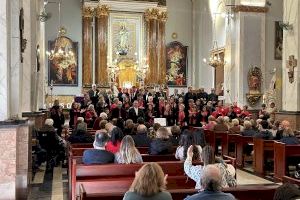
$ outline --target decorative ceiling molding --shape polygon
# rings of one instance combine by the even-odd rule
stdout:
[[[232,8],[234,12],[247,12],[262,13],[267,13],[269,9],[268,7],[251,6],[242,5],[236,5],[236,6]]]
[[[106,0],[100,0],[98,1],[85,1],[84,3],[84,7],[96,8],[103,5],[107,5],[108,6],[110,11],[116,11],[133,12],[137,12],[144,13],[146,9],[159,8],[160,11],[165,11],[167,10],[166,6],[163,6],[159,5],[158,1],[152,2],[144,0],[140,1],[132,1],[128,0],[126,1]]]

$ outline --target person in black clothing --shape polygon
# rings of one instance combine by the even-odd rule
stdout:
[[[281,136],[283,136],[280,140],[280,142],[284,143],[288,145],[294,145],[299,144],[299,139],[295,136],[293,131],[289,128],[287,128],[283,130],[283,135]]]
[[[256,131],[252,129],[252,124],[251,122],[246,120],[245,122],[244,120],[244,130],[241,134],[241,135],[246,136],[251,136],[251,137],[257,134],[257,133]]]
[[[93,105],[96,107],[97,101],[98,103],[98,98],[99,90],[97,88],[96,84],[93,84],[92,87],[92,89],[88,91],[88,94],[91,100]]]
[[[218,95],[215,94],[215,89],[213,88],[212,87],[211,92],[208,96],[208,101],[211,101],[213,106],[215,106],[217,104],[218,100]]]
[[[122,119],[126,119],[127,115],[127,114],[126,110],[122,107],[122,102],[120,101],[118,101],[117,107],[112,109],[111,113],[111,117],[112,119],[117,118],[117,119],[121,118]]]
[[[83,130],[78,129],[80,130],[78,130],[71,135],[68,139],[68,140],[71,144],[74,143],[92,143],[94,140],[92,136],[85,131]]]
[[[138,124],[137,131],[136,135],[132,135],[133,140],[134,140],[136,148],[137,147],[148,147],[150,145],[151,139],[148,137],[147,130],[146,126],[142,124],[140,124],[139,126]]]
[[[258,131],[258,133],[254,135],[254,137],[259,138],[261,138],[265,140],[272,140],[273,138],[272,133],[268,130],[267,129],[269,128],[269,124],[266,120],[262,120],[261,123],[261,129],[259,133]]]
[[[228,108],[229,108],[227,115],[231,120],[234,119],[238,118],[237,117],[237,116],[233,109],[233,106],[229,106]]]
[[[105,147],[108,141],[109,141],[109,137],[106,132],[97,132],[95,135],[94,148],[96,149],[88,149],[84,151],[82,160],[84,164],[99,164],[114,163],[114,154],[110,152],[105,150]]]
[[[135,100],[133,103],[133,107],[130,108],[128,112],[128,119],[132,119],[134,123],[136,123],[138,118],[140,117],[145,118],[145,115],[143,109],[141,109],[137,106],[140,106],[138,105],[138,101]]]
[[[61,106],[59,106],[59,102],[60,101],[56,100],[55,99],[54,104],[50,111],[51,115],[51,120],[52,118],[54,122],[53,127],[57,129],[57,133],[60,137],[62,130],[62,128],[65,122],[65,117],[64,119],[63,111]]]
[[[172,154],[173,148],[172,142],[170,141],[169,136],[168,130],[164,127],[162,127],[158,129],[157,134],[157,138],[153,140],[150,144],[149,150],[151,155],[159,155],[168,154]]]
[[[194,94],[192,92],[192,87],[188,87],[188,92],[185,94],[184,99],[184,103],[186,108],[188,108],[189,102],[190,99],[194,99]]]

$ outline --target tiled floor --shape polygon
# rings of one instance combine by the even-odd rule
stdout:
[[[35,174],[31,189],[31,193],[28,199],[31,200],[68,200],[68,181],[67,168],[62,168],[61,166],[53,168],[53,171],[46,172],[45,165],[42,165],[41,170]],[[237,181],[238,185],[253,184],[263,184],[272,183],[271,181],[264,179],[247,172],[237,169]]]

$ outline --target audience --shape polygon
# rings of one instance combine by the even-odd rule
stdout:
[[[158,155],[167,154],[171,154],[173,149],[172,147],[173,147],[172,143],[169,138],[169,134],[167,129],[163,127],[162,127],[158,129],[156,138],[153,140],[152,141],[150,144],[149,150],[151,155]]]
[[[275,192],[273,200],[295,200],[300,198],[300,191],[298,187],[294,185],[289,183],[286,183],[277,188],[277,190]]]
[[[127,119],[125,122],[124,132],[123,130],[124,135],[132,135],[133,127],[134,129],[134,124],[132,120],[131,119]]]
[[[269,124],[266,120],[262,120],[260,123],[261,127],[259,132],[255,135],[255,137],[264,139],[265,140],[272,140],[273,138],[272,133],[268,130],[269,126]]]
[[[295,136],[293,131],[288,127],[287,127],[283,130],[282,139],[281,137],[280,142],[284,143],[288,145],[294,145],[299,144],[299,139]]]
[[[222,187],[231,187],[236,186],[235,173],[234,167],[225,163],[220,159],[220,163],[215,163],[215,157],[213,149],[211,146],[205,146],[202,150],[202,154],[203,166],[201,165],[193,166],[192,164],[193,152],[193,146],[190,146],[187,153],[187,158],[184,163],[184,170],[187,176],[188,176],[196,182],[196,184],[195,188],[198,189],[203,189],[201,185],[201,178],[203,174],[203,171],[207,165],[212,164],[213,164],[220,169],[220,174],[221,172],[222,179],[221,183]]]
[[[224,132],[228,131],[228,126],[225,124],[224,119],[222,116],[219,116],[216,121],[217,121],[217,123],[213,128],[212,130],[215,131]]]
[[[123,138],[123,134],[122,130],[118,127],[114,127],[111,132],[111,136],[109,141],[106,146],[106,150],[112,152],[110,153],[114,153],[118,152],[120,147],[122,138]]]
[[[108,141],[109,141],[109,137],[107,133],[105,132],[101,132],[97,131],[95,135],[94,148],[95,149],[88,149],[84,151],[82,160],[84,164],[98,164],[113,163],[114,161],[114,154],[110,152],[105,150],[105,147]]]
[[[240,134],[241,130],[241,126],[239,124],[239,120],[237,119],[233,119],[232,122],[232,126],[229,130],[229,133],[232,134]]]
[[[136,147],[149,147],[151,140],[148,136],[147,131],[148,133],[147,127],[145,125],[141,124],[137,126],[137,131],[136,135],[132,135],[132,137],[134,140]]]
[[[250,121],[244,121],[244,131],[240,134],[244,136],[249,136],[251,137],[255,135],[256,134],[258,133],[254,130],[253,131],[252,124]]]
[[[193,156],[192,160],[199,161],[203,160],[201,158],[202,149],[201,146],[197,145],[195,145],[194,136],[193,138],[193,133],[188,132],[190,131],[185,131],[181,136],[179,146],[177,147],[175,155],[176,159],[183,161],[187,158],[187,152],[188,148],[192,145],[194,147],[193,150]]]
[[[213,165],[207,165],[203,171],[203,173],[201,179],[201,186],[203,189],[203,191],[199,193],[189,197],[185,198],[185,200],[235,200],[235,198],[232,194],[228,193],[225,193],[221,191],[222,187],[222,175],[220,170],[217,166]]]
[[[135,144],[131,136],[127,135],[122,139],[119,151],[115,154],[115,163],[126,164],[137,163],[141,163],[143,162],[142,157],[138,150],[135,146]]]
[[[172,197],[170,193],[166,191],[166,183],[167,175],[164,175],[162,168],[156,163],[148,163],[143,166],[136,174],[135,178],[128,192],[125,193],[123,200],[172,200]]]

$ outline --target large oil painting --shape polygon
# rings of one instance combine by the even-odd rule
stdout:
[[[275,23],[275,37],[274,58],[276,60],[282,60],[282,53],[283,37],[283,31],[281,26],[280,28],[280,23],[281,22],[277,21]]]
[[[178,87],[182,86],[182,87],[187,85],[187,46],[182,45],[180,42],[175,41],[170,43],[167,46],[167,82],[168,86],[173,86]]]
[[[78,42],[74,42],[69,38],[64,36],[60,36],[62,37],[58,37],[55,41],[49,41],[48,44],[49,51],[53,51],[58,52],[57,55],[51,58],[52,59],[48,58],[48,82],[49,86],[52,82],[54,87],[55,86],[78,86]],[[65,56],[66,51],[68,54],[68,56]],[[59,56],[59,53],[61,53],[61,56]]]

